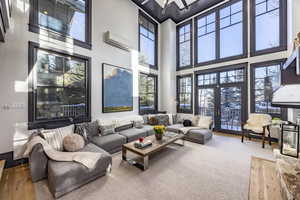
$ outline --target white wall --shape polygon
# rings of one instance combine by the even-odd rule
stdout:
[[[166,111],[169,113],[176,113],[176,71],[173,69],[176,69],[176,24],[170,19],[161,24],[161,62],[160,74],[161,76],[160,92],[161,100],[160,106],[160,110]]]
[[[92,61],[92,119],[107,117],[124,116],[138,113],[138,71],[150,72],[148,67],[142,67],[138,65],[138,7],[129,0],[93,0],[92,41],[93,49],[89,50],[78,47],[72,45],[72,42],[66,44],[28,31],[29,15],[29,0],[13,0],[13,9],[11,21],[11,27],[7,35],[7,39],[6,43],[0,43],[0,78],[1,82],[0,87],[1,94],[0,101],[0,154],[6,152],[13,151],[14,148],[13,141],[22,140],[28,136],[27,126],[28,116],[27,74],[28,76],[28,41],[39,42],[42,46],[46,45],[91,57]],[[107,63],[132,69],[134,74],[134,111],[130,112],[109,114],[102,114],[101,79],[101,73],[102,63]],[[110,46],[103,42],[103,33],[109,30],[125,39],[134,50],[131,52],[127,52]],[[156,70],[151,72],[157,74]]]

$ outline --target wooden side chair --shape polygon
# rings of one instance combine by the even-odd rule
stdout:
[[[242,143],[244,142],[244,138],[246,134],[249,138],[250,141],[251,139],[251,135],[258,135],[262,136],[262,148],[266,147],[265,146],[265,139],[267,132],[268,134],[268,138],[270,146],[271,145],[270,126],[272,122],[272,118],[270,115],[266,114],[257,114],[251,113],[249,116],[249,118],[246,123],[242,127]]]

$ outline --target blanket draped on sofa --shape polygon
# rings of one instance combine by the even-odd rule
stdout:
[[[24,151],[24,156],[28,157],[28,156],[31,152],[33,148],[36,144],[41,144],[47,156],[51,159],[56,161],[67,162],[76,162],[81,164],[88,168],[90,170],[94,169],[98,161],[101,157],[102,153],[86,152],[63,152],[55,150],[52,146],[47,143],[44,139],[39,136],[35,136],[27,143],[25,153]]]

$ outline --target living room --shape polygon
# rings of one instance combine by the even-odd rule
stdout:
[[[0,118],[1,124],[0,147],[0,199],[109,199],[231,199],[300,199],[299,127],[300,123],[300,13],[300,1],[294,0],[68,0],[0,0],[0,87],[3,94],[0,99]]]

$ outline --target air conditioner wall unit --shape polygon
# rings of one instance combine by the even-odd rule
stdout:
[[[104,33],[104,42],[110,45],[118,48],[129,52],[132,48],[128,45],[129,43],[126,39],[122,38],[122,37],[112,33],[111,31],[108,31]]]

